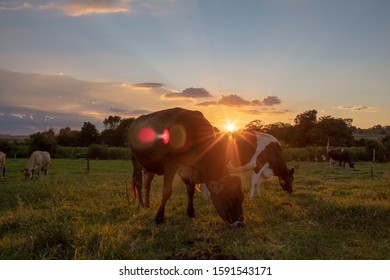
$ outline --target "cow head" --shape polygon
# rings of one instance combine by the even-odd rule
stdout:
[[[243,220],[244,220],[243,215],[242,202],[243,204],[244,195],[241,186],[241,181],[240,177],[230,175],[225,177],[221,180],[217,182],[213,181],[207,184],[213,204],[221,218],[227,222],[231,225],[235,227],[239,227],[244,225]]]
[[[31,180],[33,175],[34,170],[28,170],[27,168],[23,171],[22,169],[22,171],[24,174],[25,180]]]
[[[294,167],[288,170],[288,172],[287,177],[284,179],[280,177],[279,176],[279,180],[280,184],[284,190],[290,194],[294,191],[293,190],[292,184],[294,179],[293,175],[295,171]]]

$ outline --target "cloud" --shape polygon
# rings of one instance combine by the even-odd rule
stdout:
[[[114,114],[124,117],[133,117],[152,112],[148,108],[155,110],[161,108],[161,100],[157,97],[166,92],[166,89],[158,87],[161,83],[147,84],[150,88],[137,87],[131,84],[113,83],[97,82],[80,80],[64,75],[50,75],[15,72],[0,68],[0,128],[2,132],[26,135],[37,131],[30,131],[31,127],[39,128],[42,132],[49,127],[58,128],[69,126],[73,128],[80,128],[83,123],[87,121],[94,123],[99,129],[103,128],[102,121],[108,116]]]
[[[235,94],[227,95],[222,94],[219,99],[220,100],[214,101],[210,101],[202,102],[195,105],[200,106],[207,106],[220,105],[224,105],[232,107],[251,106],[271,106],[282,103],[281,102],[281,100],[276,96],[268,96],[262,99],[262,101],[255,99],[251,101],[250,100],[246,100],[239,96]]]
[[[161,83],[151,82],[143,82],[145,83],[140,83],[134,84],[135,87],[144,88],[160,88],[164,86],[165,85]]]
[[[214,101],[204,101],[206,102],[202,102],[195,105],[200,106],[205,106],[205,107],[209,106],[218,105],[218,102]]]
[[[208,98],[213,96],[205,89],[203,88],[195,88],[191,87],[186,89],[182,92],[171,92],[164,95],[164,97],[169,98]]]
[[[363,105],[354,106],[344,105],[340,105],[342,106],[338,106],[335,108],[342,110],[348,110],[352,112],[372,112],[375,110],[371,107],[370,107]]]
[[[278,110],[265,108],[262,110],[240,110],[240,113],[251,115],[260,115],[264,114],[271,115],[281,115],[285,114],[290,113],[290,110],[286,109]]]
[[[129,5],[130,0],[71,0],[64,3],[60,2],[50,2],[46,4],[35,6],[39,10],[58,10],[69,16],[74,16],[74,17],[91,15],[94,14],[105,14],[120,13],[131,12]]]
[[[259,102],[259,105],[272,106],[278,104],[282,103],[281,102],[281,100],[276,96],[268,96],[264,98],[263,99],[263,100]]]
[[[233,94],[231,95],[226,95],[228,96],[222,95],[219,101],[217,102],[220,104],[234,107],[239,106],[258,105],[260,101],[256,100],[251,101],[245,100],[237,95]]]
[[[0,4],[0,12],[1,10],[8,11],[16,11],[21,10],[30,9],[33,7],[30,3],[26,2],[18,1],[1,1]]]
[[[135,116],[134,117],[142,115],[151,113],[153,111],[141,109],[132,110],[122,109],[123,108],[110,107],[110,111],[115,113],[119,113],[123,115],[131,116]]]

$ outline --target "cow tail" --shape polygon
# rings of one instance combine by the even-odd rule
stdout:
[[[133,177],[131,184],[131,191],[133,199],[136,199],[137,190],[135,182],[135,180]]]

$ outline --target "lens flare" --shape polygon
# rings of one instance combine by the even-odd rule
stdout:
[[[170,134],[168,130],[169,129],[164,129],[162,133],[163,134],[157,134],[156,131],[151,128],[144,128],[140,129],[137,136],[140,141],[145,144],[151,143],[156,140],[159,139],[161,139],[162,140],[164,144],[168,144],[170,140]]]
[[[139,130],[138,135],[137,135],[139,140],[143,143],[149,143],[153,142],[156,138],[156,132],[151,128],[143,128]]]
[[[160,140],[161,138],[164,144],[168,144],[170,140],[170,134],[168,130],[169,129],[164,129],[163,133],[158,135],[159,136],[157,136]]]

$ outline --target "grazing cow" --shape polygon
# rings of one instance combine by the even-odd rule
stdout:
[[[229,175],[224,158],[224,154],[217,142],[213,128],[200,112],[187,110],[180,108],[173,108],[141,116],[135,120],[130,129],[130,145],[132,152],[133,170],[133,180],[140,196],[142,185],[142,170],[159,175],[164,175],[163,191],[161,204],[155,216],[155,220],[158,225],[164,218],[165,206],[172,193],[172,181],[177,171],[187,186],[188,201],[187,214],[193,218],[194,213],[192,200],[196,183],[205,182],[211,194],[212,201],[220,217],[233,226],[243,226],[243,212],[242,208],[243,196],[240,177]]]
[[[229,172],[233,173],[238,172],[253,171],[253,172],[249,197],[253,198],[255,189],[257,186],[257,191],[260,196],[260,185],[263,180],[267,180],[273,176],[277,176],[282,187],[286,192],[291,193],[293,192],[292,184],[294,179],[293,175],[295,171],[295,168],[288,169],[282,153],[281,147],[277,139],[271,135],[260,132],[247,132],[245,131],[223,136],[222,142],[226,144],[227,157],[229,162],[228,167]]]
[[[5,165],[6,155],[2,152],[0,150],[0,170],[2,170],[2,177],[6,176],[5,175]]]
[[[338,160],[339,164],[339,167],[343,166],[344,169],[345,167],[345,163],[348,163],[350,168],[354,168],[354,163],[351,161],[349,153],[345,150],[340,148],[338,149],[334,149],[328,150],[328,154],[330,163],[330,166],[334,165]]]
[[[25,179],[32,179],[33,174],[36,170],[37,171],[39,177],[41,171],[42,173],[46,175],[48,170],[49,165],[51,161],[51,158],[49,153],[45,151],[34,151],[30,156],[27,166],[24,171]]]

